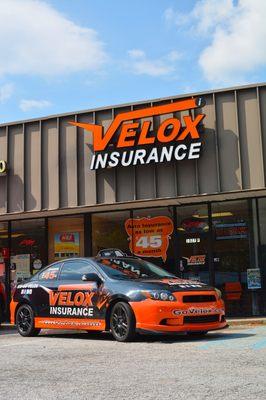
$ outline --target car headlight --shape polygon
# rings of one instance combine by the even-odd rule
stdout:
[[[153,290],[155,291],[145,291],[145,296],[153,300],[162,301],[176,301],[176,299],[172,293],[168,291],[157,291]]]
[[[222,297],[222,294],[220,290],[216,288],[215,289],[218,299],[219,301]]]

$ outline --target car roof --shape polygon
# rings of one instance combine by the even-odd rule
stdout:
[[[96,262],[100,260],[107,259],[115,260],[113,259],[122,260],[141,260],[140,258],[133,256],[96,256],[92,257],[78,257],[68,258],[56,261],[48,265],[51,266],[55,264],[62,263],[64,263],[70,261],[92,261]]]

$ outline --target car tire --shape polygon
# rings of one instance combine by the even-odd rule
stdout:
[[[32,308],[32,307],[27,304],[22,304],[19,308],[16,314],[16,323],[17,329],[19,334],[24,337],[28,337],[37,336],[41,330],[42,329],[39,329],[35,328],[34,321],[34,312]]]
[[[136,322],[135,317],[133,311],[130,306],[130,305],[125,302],[117,302],[113,307],[111,311],[110,320],[110,326],[112,334],[115,339],[120,342],[126,342],[131,341],[134,339],[136,332]]]

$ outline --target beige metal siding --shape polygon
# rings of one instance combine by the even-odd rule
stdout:
[[[165,163],[156,165],[155,170],[155,177],[156,193],[157,197],[175,197],[177,194],[177,174],[176,176],[177,162],[172,162],[170,163]],[[169,118],[175,117],[179,118],[180,116],[178,112],[173,114],[167,114],[160,116],[156,116],[153,118],[154,122],[154,130],[157,131],[161,123],[165,120]],[[151,103],[156,106],[161,105],[168,104],[170,101],[161,101]]]
[[[96,172],[90,169],[90,165],[93,154],[93,138],[91,132],[86,131],[83,129],[79,128],[77,129],[78,135],[78,147],[77,151],[78,163],[78,205],[96,204],[97,200],[96,193]],[[77,120],[81,123],[95,123],[95,113],[79,114]]]
[[[9,166],[8,185],[8,212],[19,212],[24,211],[24,145],[24,124],[9,127],[8,132],[8,162]]]
[[[266,175],[266,87],[260,87],[262,88],[258,88],[257,93],[258,91],[258,107],[260,119],[260,127],[262,142],[263,149],[264,163],[264,179]]]
[[[74,126],[69,124],[69,121],[74,121],[76,116],[70,117],[60,119],[59,128],[59,137],[60,139],[59,144],[60,168],[59,172],[60,174],[59,189],[60,197],[59,201],[60,207],[64,208],[68,207],[72,207],[77,205],[77,128]]]
[[[241,149],[242,180],[244,189],[259,188],[264,186],[264,175],[262,150],[262,145],[259,124],[259,120],[257,96],[256,89],[243,90],[237,93],[238,101],[238,112],[239,126]]]
[[[204,113],[205,117],[203,121],[204,125],[204,132],[202,135],[202,154],[201,158],[197,161],[198,173],[198,180],[199,192],[200,194],[207,193],[215,193],[219,191],[219,181],[217,161],[218,157],[217,140],[215,125],[216,121],[215,120],[216,117],[215,112],[214,102],[215,100],[213,94],[205,97],[206,102],[206,106],[202,109],[196,110],[195,114]]]
[[[116,201],[121,202],[134,200],[135,192],[135,167],[131,166],[127,167],[118,166],[115,171],[116,187]],[[119,113],[123,113],[131,111],[133,107],[131,105],[126,107],[119,107],[114,110],[114,116],[118,115]],[[117,134],[119,134],[121,129],[119,129]]]
[[[41,124],[40,122],[35,122],[37,123],[32,123],[25,126],[25,173],[24,177],[25,181],[25,211],[37,210],[36,211],[41,209],[41,132],[40,128]]]
[[[43,208],[48,210],[55,209],[59,208],[59,133],[58,129],[59,123],[59,119],[54,119],[42,122],[42,158],[43,162],[42,177],[42,188]]]
[[[97,203],[111,203],[115,202],[115,195],[116,191],[115,184],[115,169],[107,169],[105,170],[97,170],[96,174],[97,196]],[[95,123],[103,126],[105,133],[114,118],[114,113],[113,109],[109,109],[111,110],[106,110],[102,112],[96,112]]]
[[[7,213],[7,183],[8,181],[6,176],[0,176],[0,214],[4,214]],[[8,140],[7,127],[1,127],[0,130],[0,160],[7,160],[8,156]]]
[[[220,186],[221,192],[225,191],[238,190],[242,189],[241,170],[240,160],[239,141],[236,107],[234,92],[228,92],[224,93],[220,93],[216,95],[216,107],[217,129],[219,160]]]
[[[45,210],[140,200],[172,198],[246,190],[265,189],[266,153],[266,86],[262,84],[248,87],[230,89],[206,93],[195,94],[206,98],[206,106],[191,113],[203,112],[206,116],[203,121],[204,129],[202,136],[202,154],[199,160],[188,160],[156,165],[152,164],[91,171],[90,164],[93,153],[92,134],[82,129],[69,125],[69,121],[87,122],[103,125],[105,133],[116,115],[122,112],[163,104],[191,96],[183,96],[140,103],[87,111],[74,114],[54,116],[37,120],[0,126],[0,159],[7,160],[9,167],[9,175],[0,177],[0,214]],[[151,128],[156,132],[161,122],[167,118],[175,116],[182,119],[189,112],[184,112],[143,119],[138,122],[151,121]]]

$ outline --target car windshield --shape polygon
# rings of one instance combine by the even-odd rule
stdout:
[[[163,269],[149,262],[142,260],[130,258],[103,258],[96,261],[103,271],[110,277],[116,279],[151,279],[172,278],[176,278],[176,276],[172,274],[167,272]]]

